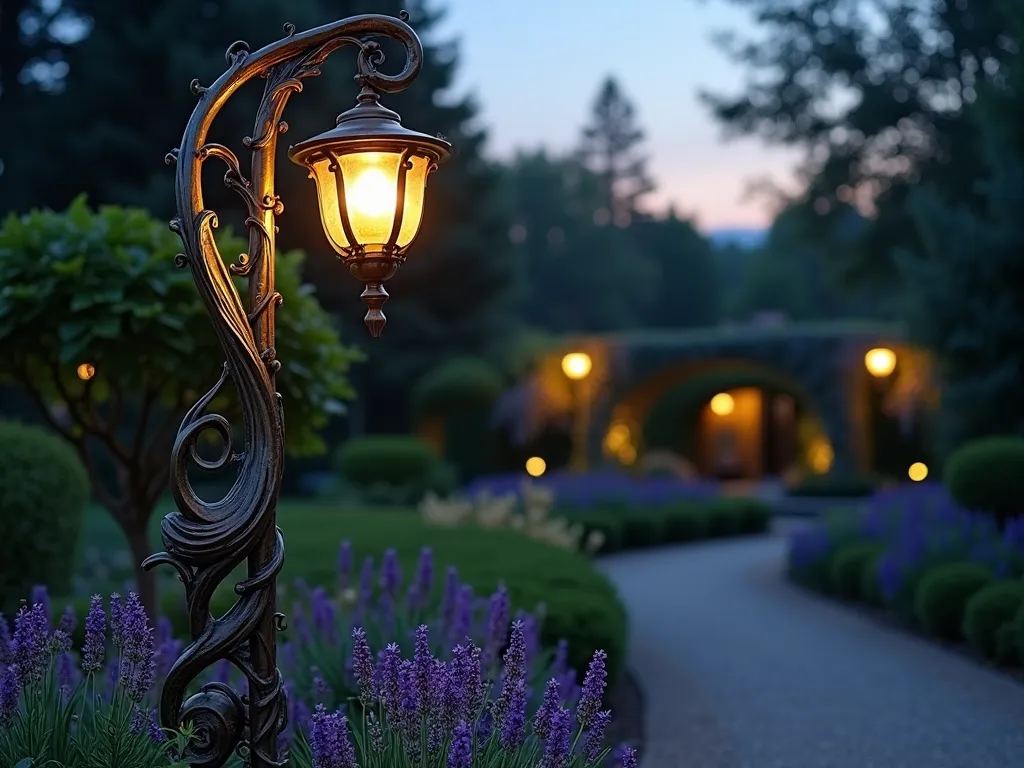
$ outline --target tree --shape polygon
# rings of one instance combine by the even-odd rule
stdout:
[[[634,222],[627,232],[644,256],[658,269],[657,294],[644,308],[642,316],[645,327],[682,328],[714,325],[719,319],[722,307],[722,282],[711,243],[696,230],[690,221],[678,218],[673,209],[664,219],[647,218]]]
[[[895,283],[901,275],[892,258],[896,249],[919,246],[907,202],[915,185],[930,185],[949,202],[977,208],[980,203],[973,184],[981,164],[978,125],[964,118],[964,111],[985,83],[998,76],[1000,66],[1014,48],[998,5],[984,0],[928,3],[912,0],[732,0],[753,10],[760,25],[758,39],[742,41],[723,35],[721,46],[752,75],[744,91],[736,96],[704,95],[730,135],[757,135],[771,143],[804,148],[806,156],[798,174],[806,187],[798,199],[827,234],[850,204],[870,215],[866,226],[843,248],[829,248],[828,255],[848,283],[869,282],[882,286]]]
[[[9,216],[0,230],[0,338],[5,358],[4,377],[12,379],[29,395],[50,427],[73,445],[89,471],[95,495],[122,528],[132,552],[140,593],[149,608],[156,608],[154,577],[137,567],[150,552],[147,524],[169,481],[168,460],[182,414],[218,379],[223,357],[188,271],[175,269],[173,261],[180,245],[177,237],[142,210],[107,207],[93,213],[80,196],[64,213],[37,210],[24,217]],[[300,279],[301,253],[278,253],[277,289],[285,299],[278,316],[277,350],[283,366],[277,382],[286,407],[289,452],[301,454],[324,450],[317,432],[352,393],[345,375],[354,353],[342,347],[329,318]],[[233,260],[247,245],[229,233],[217,239],[225,259]],[[231,397],[225,394],[212,404],[213,411],[230,413]]]
[[[516,314],[526,326],[555,333],[612,331],[637,326],[642,322],[644,310],[657,292],[657,268],[636,246],[627,229],[595,223],[595,214],[603,205],[600,179],[582,167],[576,158],[552,158],[543,152],[518,155],[505,171],[504,204],[515,222],[509,231],[514,259],[519,268]]]
[[[637,151],[645,133],[637,126],[635,110],[613,77],[608,76],[601,87],[592,108],[592,122],[584,128],[580,154],[586,167],[601,179],[604,207],[609,219],[619,225],[627,224],[636,213],[638,200],[655,188],[646,171],[646,158]]]
[[[370,363],[359,373],[372,428],[390,430],[408,427],[407,384],[448,356],[479,355],[509,330],[508,295],[513,275],[507,240],[508,220],[495,202],[499,171],[481,157],[485,136],[476,124],[477,108],[472,99],[451,93],[458,60],[456,45],[437,40],[434,31],[442,16],[427,0],[185,0],[157,4],[132,0],[90,0],[92,32],[72,53],[66,89],[46,100],[47,116],[32,142],[48,148],[45,160],[16,181],[4,203],[21,211],[33,205],[63,206],[81,191],[97,202],[140,205],[169,218],[173,211],[173,176],[161,158],[178,143],[195,99],[188,86],[193,77],[208,84],[225,70],[223,51],[236,39],[247,40],[256,48],[280,37],[282,22],[291,21],[301,30],[354,14],[410,12],[410,23],[425,42],[424,66],[414,86],[401,93],[383,97],[384,104],[400,113],[406,125],[431,133],[441,132],[454,144],[455,156],[432,176],[420,235],[411,250],[409,261],[387,285],[394,299],[384,308],[391,321],[381,339],[370,342],[362,325],[361,288],[338,263],[322,235],[314,186],[302,172],[280,159],[276,189],[287,207],[281,221],[280,244],[309,253],[305,269],[324,306],[341,317],[353,338],[364,339]],[[288,140],[298,141],[332,127],[333,117],[355,102],[354,48],[333,55],[322,78],[309,78],[287,106]],[[254,84],[233,97],[212,128],[211,139],[240,150],[240,138],[250,134],[261,87]],[[405,51],[383,39],[384,71],[398,71]],[[210,207],[219,210],[232,198],[209,187]]]

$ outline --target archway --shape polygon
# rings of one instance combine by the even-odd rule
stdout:
[[[669,456],[678,457],[685,472],[725,480],[780,476],[792,471],[821,473],[830,470],[833,456],[829,429],[822,421],[818,404],[798,380],[775,367],[747,359],[735,358],[700,361],[672,366],[647,379],[619,401],[605,437],[605,453],[621,457],[623,430],[629,430],[632,440],[625,450],[635,457],[638,452],[660,464]]]

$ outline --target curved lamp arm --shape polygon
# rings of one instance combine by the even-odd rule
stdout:
[[[244,42],[235,42],[225,53],[230,68],[209,87],[191,83],[199,101],[185,129],[181,147],[168,154],[167,160],[176,164],[176,218],[170,223],[185,245],[175,264],[190,269],[226,358],[220,380],[185,414],[172,451],[171,490],[178,510],[165,516],[161,528],[165,552],[148,558],[145,567],[169,563],[185,585],[191,640],[167,675],[160,697],[161,726],[174,730],[189,722],[197,728],[186,758],[195,767],[218,768],[237,750],[247,754],[251,768],[285,766],[288,758],[278,748],[278,737],[287,722],[286,696],[276,661],[275,632],[284,628],[284,615],[275,613],[277,577],[284,559],[283,537],[276,525],[276,507],[283,470],[284,438],[283,410],[274,377],[280,366],[274,347],[274,317],[282,298],[274,289],[275,219],[284,209],[274,190],[274,163],[278,136],[288,129],[281,117],[289,97],[302,89],[302,78],[317,75],[328,56],[343,45],[359,46],[357,79],[364,88],[393,93],[408,87],[422,68],[423,48],[404,11],[400,19],[377,15],[356,16],[298,34],[287,23],[284,38],[252,53]],[[213,156],[228,165],[223,181],[243,198],[248,211],[249,249],[229,269],[223,262],[214,239],[217,215],[204,207],[201,179],[202,164]],[[267,80],[253,135],[242,142],[253,151],[251,179],[244,179],[235,153],[222,145],[205,143],[209,128],[227,100],[244,84],[257,76]],[[229,377],[235,386],[244,420],[245,446],[241,452],[233,451],[230,424],[222,415],[203,413]],[[197,495],[187,475],[190,462],[206,472],[235,467],[238,478],[221,500],[206,502]],[[213,663],[227,658],[248,680],[248,693],[240,695],[223,683],[208,684],[185,702],[185,692]],[[234,586],[236,601],[226,614],[215,618],[209,608],[215,590],[239,564],[248,561],[248,577]],[[372,36],[391,37],[404,45],[406,58],[402,71],[392,76],[376,71],[384,56]],[[200,458],[196,448],[200,433],[209,429],[219,434],[224,448],[217,461]],[[249,277],[247,309],[232,282],[231,274]]]

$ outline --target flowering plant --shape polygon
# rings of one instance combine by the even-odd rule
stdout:
[[[85,640],[77,666],[72,655],[71,638],[75,621],[74,611],[67,610],[56,628],[52,628],[48,602],[43,591],[36,594],[31,608],[24,604],[15,620],[13,637],[9,636],[6,620],[0,615],[0,765],[22,768],[52,766],[63,768],[163,768],[185,764],[177,762],[191,735],[189,727],[176,734],[166,734],[156,723],[155,712],[144,706],[157,670],[153,631],[138,597],[132,592],[124,602],[117,594],[110,597],[112,639],[117,655],[104,667],[107,643],[107,617],[100,597],[94,595],[86,622]]]
[[[596,768],[609,755],[603,739],[612,714],[601,709],[606,682],[605,655],[601,650],[593,655],[576,707],[566,706],[557,678],[549,680],[531,722],[529,716],[526,665],[526,634],[523,620],[514,622],[504,661],[500,690],[485,677],[481,650],[470,641],[453,647],[449,662],[437,658],[432,654],[428,629],[424,624],[416,630],[413,658],[403,660],[398,644],[391,643],[378,655],[376,666],[364,630],[354,629],[353,671],[359,690],[352,723],[341,708],[331,714],[321,703],[313,714],[309,738],[298,745],[292,763],[313,768],[555,768]],[[636,752],[626,747],[619,760],[625,768],[636,768]]]

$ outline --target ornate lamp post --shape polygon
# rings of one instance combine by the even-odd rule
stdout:
[[[192,721],[198,730],[187,757],[191,765],[212,768],[223,765],[235,749],[246,754],[251,768],[283,767],[287,761],[277,742],[287,719],[286,698],[276,660],[276,632],[284,628],[284,616],[276,611],[276,581],[284,559],[283,537],[276,525],[276,508],[283,468],[284,438],[283,408],[274,380],[280,365],[274,349],[275,310],[282,298],[274,291],[275,220],[284,208],[274,189],[274,162],[278,136],[288,129],[281,117],[289,96],[302,90],[302,78],[316,75],[329,54],[346,45],[358,47],[358,105],[339,117],[335,128],[290,148],[291,160],[308,168],[316,183],[323,225],[329,241],[351,272],[365,284],[366,325],[378,337],[386,322],[381,307],[388,296],[382,285],[400,266],[420,226],[426,178],[449,153],[448,142],[404,128],[397,114],[379,105],[378,94],[401,91],[413,82],[422,67],[423,48],[403,11],[400,19],[376,15],[356,16],[297,34],[293,25],[285,25],[286,37],[252,53],[244,42],[233,43],[225,54],[230,68],[209,87],[191,83],[199,102],[185,128],[181,146],[167,155],[168,163],[176,163],[177,216],[170,224],[185,244],[175,263],[190,269],[227,359],[218,382],[185,414],[171,458],[171,489],[177,508],[161,522],[165,552],[149,558],[144,566],[173,565],[186,589],[191,641],[169,673],[160,696],[160,723],[170,729]],[[213,237],[217,215],[204,207],[201,179],[202,164],[211,157],[226,163],[225,184],[241,196],[248,210],[249,249],[226,269]],[[212,121],[239,87],[258,76],[266,81],[253,135],[242,141],[253,152],[251,178],[244,179],[237,156],[226,146],[206,142]],[[222,415],[203,413],[229,377],[235,386],[244,418],[245,447],[233,451],[231,425]],[[187,475],[190,462],[206,472],[232,467],[238,475],[230,491],[219,501],[205,502],[195,492]],[[224,684],[209,684],[185,701],[185,691],[206,668],[225,658],[246,676],[249,690],[241,695]],[[209,603],[217,586],[245,561],[249,576],[235,585],[236,602],[224,616],[212,616]],[[377,70],[384,56],[372,36],[393,38],[405,47],[404,69],[391,76]],[[219,434],[224,446],[217,461],[199,457],[196,446],[200,433],[209,429]],[[247,307],[232,284],[231,274],[249,277]]]

